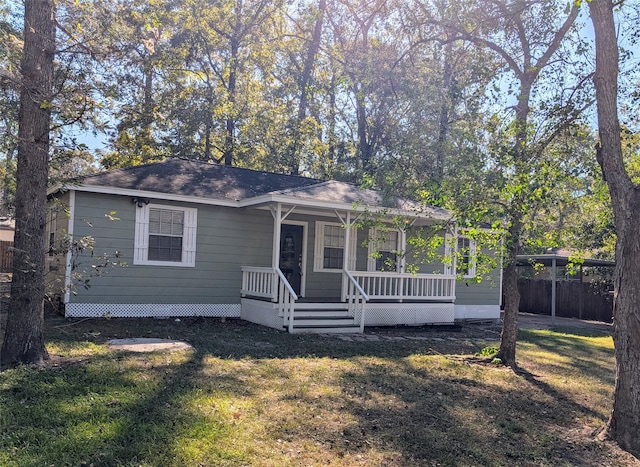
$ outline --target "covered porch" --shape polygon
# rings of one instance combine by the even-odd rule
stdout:
[[[394,210],[383,214],[388,217],[402,215],[405,220],[398,229],[395,225],[376,246],[371,240],[375,228],[363,227],[362,217],[371,212],[371,207],[358,207],[350,203],[330,203],[311,200],[272,199],[251,207],[270,211],[273,222],[273,236],[270,265],[242,265],[241,317],[246,320],[278,329],[285,329],[291,332],[363,332],[366,326],[420,325],[429,324],[454,324],[456,289],[455,265],[430,264],[432,271],[407,272],[407,233],[409,229],[443,220],[445,214],[441,212],[416,213]]]

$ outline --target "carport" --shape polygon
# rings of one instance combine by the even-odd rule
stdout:
[[[557,271],[558,267],[565,267],[570,263],[574,263],[577,261],[569,256],[554,254],[541,254],[537,255],[517,255],[517,266],[532,266],[536,264],[540,264],[551,268],[551,322],[554,326],[556,315],[556,301]],[[580,280],[582,280],[584,267],[615,267],[615,261],[595,259],[583,259],[579,265],[580,275]]]

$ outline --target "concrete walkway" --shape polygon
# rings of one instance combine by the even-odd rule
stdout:
[[[326,337],[331,337],[346,341],[405,341],[409,340],[439,342],[474,341],[472,342],[495,341],[500,339],[502,323],[479,322],[479,323],[464,323],[459,330],[452,332],[445,327],[439,330],[437,326],[417,328],[365,328],[365,334],[320,334]],[[584,329],[605,334],[611,333],[612,325],[607,323],[569,318],[556,317],[552,324],[551,316],[526,313],[520,313],[518,319],[518,329]]]
[[[127,339],[114,339],[107,342],[110,349],[135,352],[173,351],[178,350],[190,349],[193,347],[186,342],[167,339],[151,338],[131,338]]]

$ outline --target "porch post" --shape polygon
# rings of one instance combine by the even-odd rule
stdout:
[[[405,229],[400,229],[400,233],[399,244],[400,250],[404,253],[400,257],[398,272],[402,274],[405,273],[406,267],[406,243],[407,235]]]
[[[345,232],[344,238],[343,261],[343,270],[348,270],[350,254],[351,253],[349,249],[350,241],[351,217],[350,211],[347,211],[346,215]],[[342,285],[341,300],[344,301],[346,300],[347,290],[348,284],[346,274],[342,274]]]
[[[557,261],[555,257],[552,260],[552,286],[551,309],[551,324],[555,326],[556,308],[556,295],[557,273]]]
[[[278,203],[274,214],[272,210],[272,212],[274,219],[274,233],[273,237],[272,260],[272,266],[275,270],[279,265],[281,232],[282,214],[282,208],[281,203]]]

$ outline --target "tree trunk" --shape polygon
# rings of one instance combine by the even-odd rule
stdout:
[[[364,92],[360,89],[354,86],[353,91],[355,95],[356,107],[357,129],[358,141],[358,153],[361,165],[362,175],[359,181],[362,182],[366,175],[371,175],[372,169],[371,165],[372,153],[372,148],[369,139],[369,132],[367,131],[368,123],[366,105],[364,99]]]
[[[299,175],[300,161],[299,153],[300,151],[301,126],[307,114],[309,95],[309,87],[312,80],[312,76],[317,54],[319,50],[321,41],[325,10],[326,10],[326,0],[319,0],[317,18],[315,23],[311,41],[308,47],[302,74],[299,80],[299,100],[297,116],[293,126],[292,136],[292,140],[290,144],[288,162],[290,175]]]
[[[0,361],[4,365],[40,362],[48,357],[44,342],[44,317],[43,312],[44,286],[46,199],[48,172],[50,117],[55,41],[54,0],[25,0],[24,33],[24,45],[21,66],[22,76],[19,119],[16,203],[16,229],[14,242],[13,277],[8,312],[8,318]]]
[[[505,239],[506,243],[503,259],[505,264],[503,272],[504,316],[499,350],[496,357],[502,360],[504,364],[512,366],[516,365],[516,350],[520,296],[517,285],[517,268],[516,264],[519,247],[519,237],[523,227],[521,214],[516,213],[510,215],[511,223]]]
[[[224,152],[223,157],[224,165],[231,166],[235,157],[236,127],[237,110],[236,109],[236,95],[239,47],[240,47],[239,41],[232,37],[231,42],[231,59],[227,93],[228,93],[229,111],[226,121],[225,133]]]
[[[617,442],[624,449],[640,457],[640,439],[637,435],[640,430],[640,335],[640,234],[640,190],[633,183],[626,172],[623,161],[617,105],[618,50],[612,0],[594,0],[588,4],[595,32],[596,70],[594,77],[598,115],[601,163],[611,196],[617,237],[614,282],[613,337],[616,356],[616,377],[613,409],[604,434]]]
[[[523,186],[521,194],[511,200],[508,216],[510,223],[505,241],[504,260],[506,264],[503,272],[504,314],[503,327],[499,351],[496,357],[501,359],[503,363],[512,366],[516,366],[517,325],[518,321],[520,296],[517,286],[517,257],[520,247],[520,237],[524,227],[522,206],[526,205],[526,199],[522,199],[528,191],[528,186]],[[520,78],[520,90],[516,107],[515,130],[515,143],[512,150],[516,179],[521,181],[526,180],[527,171],[530,166],[528,159],[528,138],[527,128],[530,109],[530,103],[531,89],[538,74],[523,74]]]
[[[436,143],[437,152],[436,156],[435,179],[439,185],[443,179],[445,163],[449,155],[449,146],[450,112],[453,107],[453,100],[452,77],[453,73],[451,61],[451,43],[446,43],[443,54],[442,97],[442,102],[440,106],[439,125],[438,137]]]

